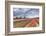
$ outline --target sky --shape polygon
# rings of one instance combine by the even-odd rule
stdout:
[[[21,17],[24,18],[24,16],[27,18],[39,17],[39,9],[37,8],[13,8],[13,16]]]

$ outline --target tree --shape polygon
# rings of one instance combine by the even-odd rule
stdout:
[[[21,16],[20,19],[22,18]]]
[[[18,19],[18,17],[15,18]]]
[[[24,15],[24,20],[26,18]]]

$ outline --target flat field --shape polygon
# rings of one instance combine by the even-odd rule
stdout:
[[[26,19],[17,19],[13,20],[13,24],[14,28],[19,27],[35,27],[39,25],[39,18],[28,18]]]

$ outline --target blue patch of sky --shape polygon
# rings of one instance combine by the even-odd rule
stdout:
[[[37,8],[13,8],[13,16],[22,17],[26,16],[24,17],[28,16],[26,17],[31,16],[39,16],[39,9]]]

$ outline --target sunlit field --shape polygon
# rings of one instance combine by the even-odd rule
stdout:
[[[14,20],[14,28],[17,27],[35,27],[39,25],[39,18],[34,18],[30,19],[31,18],[27,19],[18,19]]]

